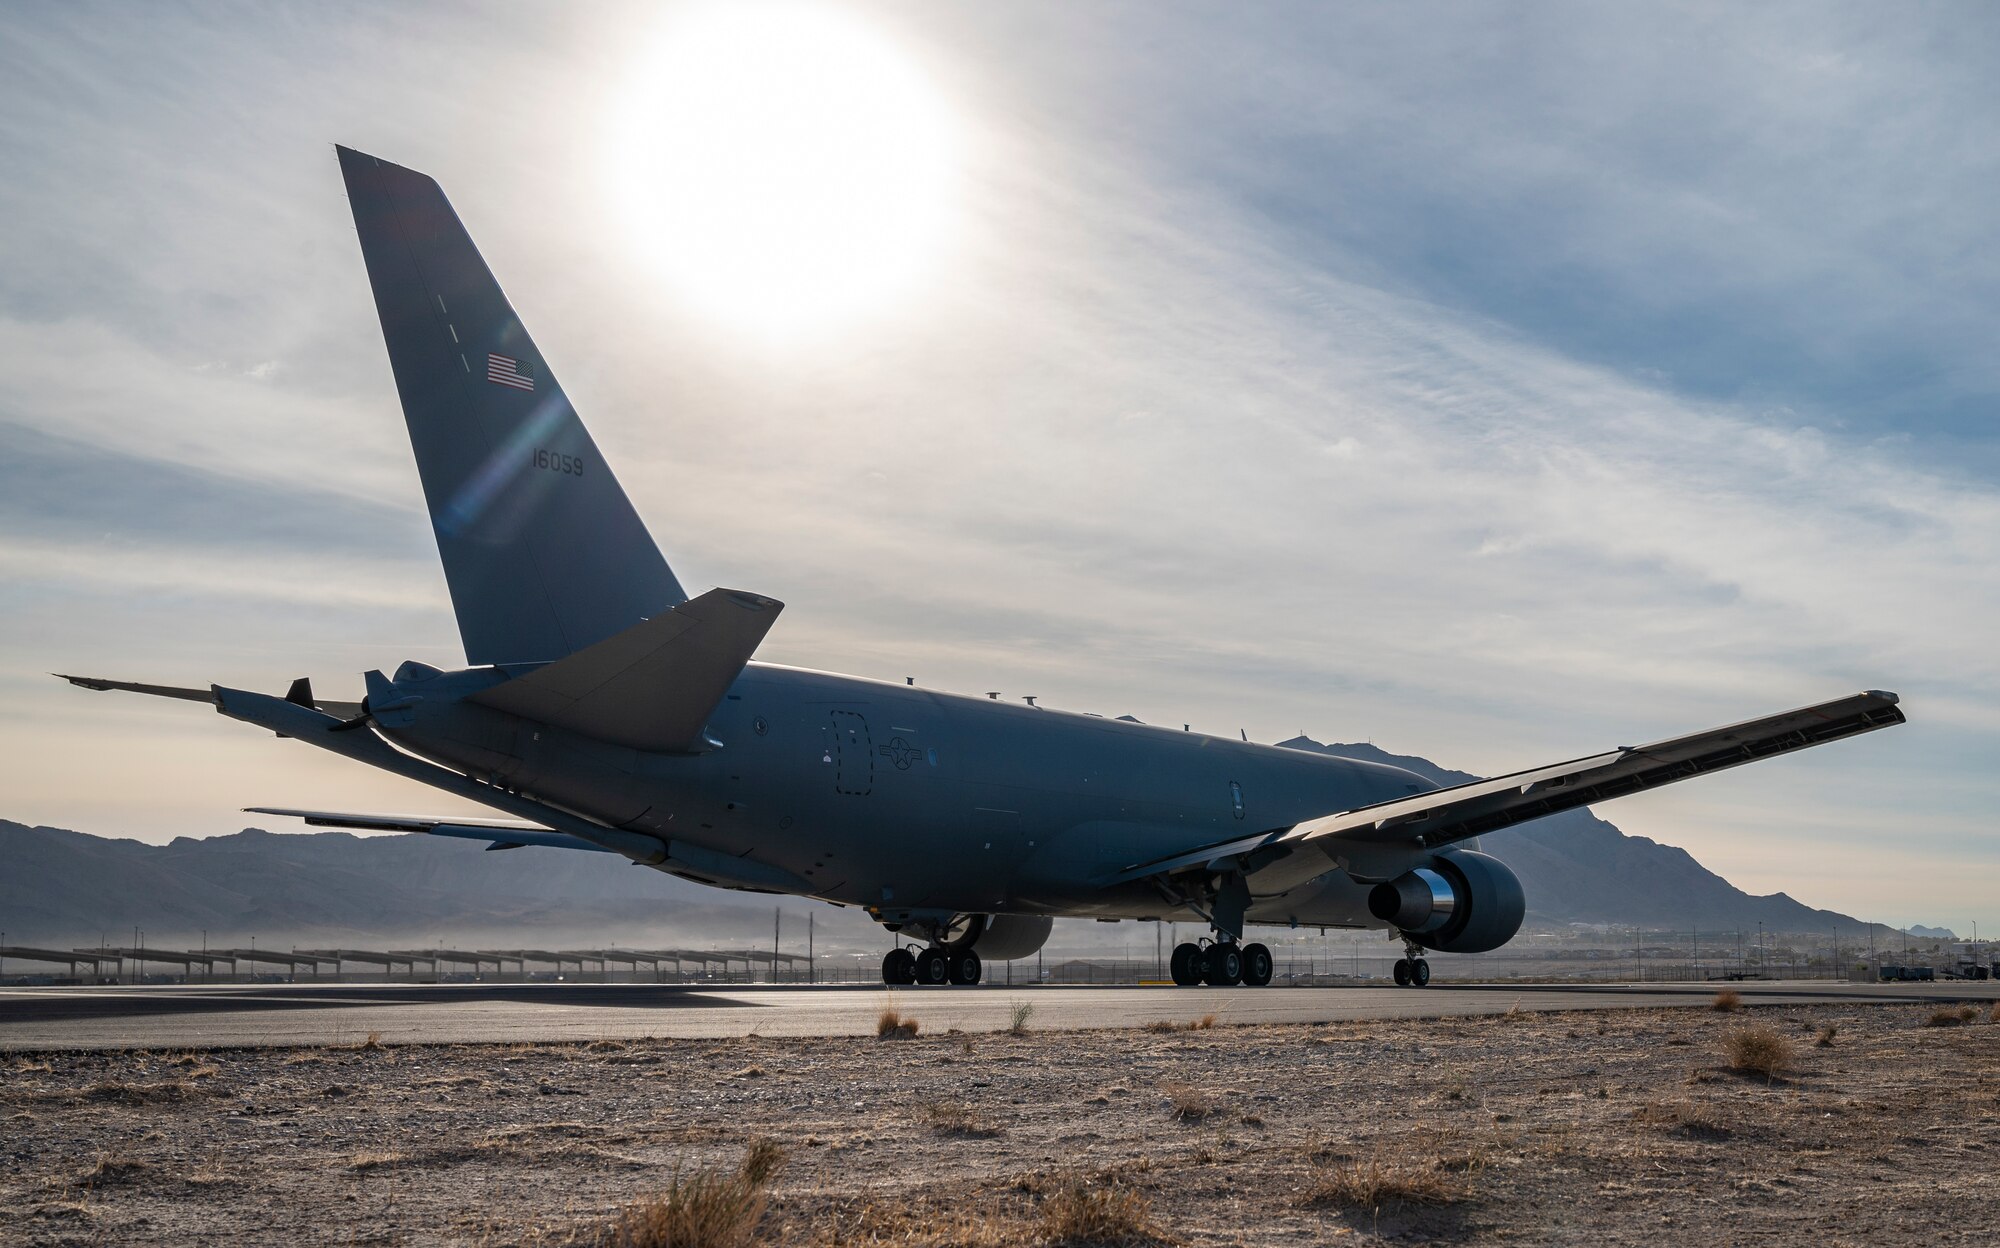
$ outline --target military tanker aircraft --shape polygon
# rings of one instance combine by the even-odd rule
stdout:
[[[985,961],[1033,955],[1060,916],[1205,922],[1213,936],[1177,946],[1170,965],[1177,985],[1268,985],[1272,954],[1243,936],[1250,925],[1388,929],[1404,942],[1397,982],[1427,984],[1426,951],[1485,952],[1509,941],[1526,913],[1521,883],[1501,861],[1462,843],[1528,820],[1903,722],[1895,694],[1869,691],[1739,724],[1441,789],[1399,768],[1108,718],[752,660],[784,604],[760,594],[721,587],[688,597],[434,179],[344,146],[337,151],[468,664],[450,672],[417,662],[367,674],[360,703],[320,699],[303,677],[281,696],[224,687],[191,690],[75,676],[73,684],[209,702],[223,715],[441,789],[512,817],[486,820],[253,808],[320,826],[449,835],[504,849],[534,846],[607,852],[707,885],[859,906],[897,937],[881,968],[887,984],[976,985]]]

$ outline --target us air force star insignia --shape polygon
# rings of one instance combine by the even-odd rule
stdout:
[[[890,759],[898,770],[908,770],[923,754],[922,750],[908,743],[904,738],[897,736],[877,750],[880,754]]]

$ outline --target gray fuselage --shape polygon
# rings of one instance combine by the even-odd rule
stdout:
[[[419,754],[605,824],[699,847],[742,865],[692,877],[862,906],[890,921],[909,914],[990,913],[1192,919],[1199,913],[1144,882],[1108,888],[1105,879],[1138,863],[1433,788],[1423,778],[1395,767],[1111,719],[796,668],[754,663],[745,668],[709,721],[714,748],[700,754],[664,755],[611,746],[456,699],[508,675],[495,668],[436,674],[412,665],[397,674],[397,689],[420,697],[406,723],[382,725],[388,737]],[[1366,889],[1332,867],[1324,876],[1280,896],[1253,898],[1251,922],[1367,927]]]

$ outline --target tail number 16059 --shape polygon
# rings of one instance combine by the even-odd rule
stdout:
[[[582,457],[559,453],[545,449],[537,448],[532,453],[533,468],[582,477],[586,463]]]

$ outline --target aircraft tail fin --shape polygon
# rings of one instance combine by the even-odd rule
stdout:
[[[477,665],[554,661],[595,644],[686,600],[686,595],[436,182],[422,174],[341,146],[340,163],[468,661]]]

